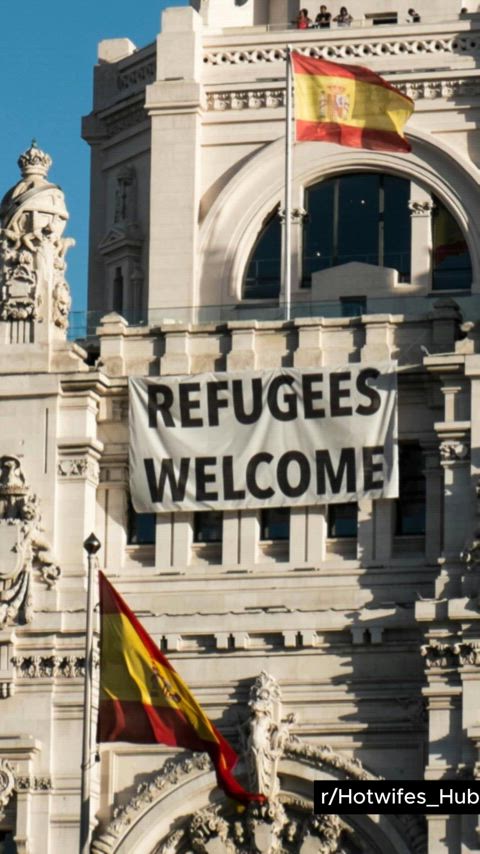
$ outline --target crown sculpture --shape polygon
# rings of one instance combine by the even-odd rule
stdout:
[[[69,287],[65,279],[65,254],[74,243],[74,239],[62,237],[68,217],[63,191],[46,179],[52,162],[50,156],[38,148],[33,140],[30,148],[19,157],[18,162],[22,178],[5,196],[0,204],[0,321],[46,321],[66,333],[71,302]]]

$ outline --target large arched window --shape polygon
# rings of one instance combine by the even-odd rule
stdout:
[[[398,282],[408,283],[415,280],[412,264],[412,228],[419,226],[411,212],[412,185],[408,179],[389,174],[360,172],[332,176],[306,188],[304,198],[305,215],[299,250],[301,254],[301,287],[310,289],[313,273],[355,261],[398,270]],[[439,199],[432,196],[426,214],[431,216],[431,239],[424,230],[424,245],[431,245],[431,286],[433,291],[469,289],[472,277],[471,262],[465,238],[453,216]],[[247,266],[243,287],[243,299],[277,299],[280,292],[282,230],[277,209],[267,217],[257,238]]]

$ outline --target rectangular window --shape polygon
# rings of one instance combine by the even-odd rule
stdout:
[[[328,538],[353,538],[357,537],[358,523],[358,504],[353,503],[333,504],[328,505]]]
[[[351,297],[340,297],[341,311],[341,317],[356,317],[365,314],[367,309],[367,300],[365,296],[355,296]]]
[[[398,14],[395,12],[377,12],[375,13],[369,13],[365,14],[366,23],[374,25],[393,25],[398,23]]]
[[[414,536],[424,535],[425,531],[426,511],[426,485],[422,450],[418,443],[400,444],[399,451],[399,497],[396,503],[396,536]]]
[[[156,533],[156,514],[150,513],[144,513],[140,514],[135,511],[131,502],[129,500],[128,515],[127,543],[130,545],[149,545],[155,543]]]
[[[194,513],[194,543],[221,543],[223,538],[223,516],[222,512],[214,511],[203,511]]]
[[[260,521],[261,527],[260,540],[280,540],[284,541],[289,539],[290,533],[290,508],[270,508],[261,510],[261,517]]]

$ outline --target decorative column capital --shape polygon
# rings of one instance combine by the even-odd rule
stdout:
[[[468,441],[454,440],[455,441],[448,440],[441,442],[439,447],[440,453],[440,457],[442,464],[446,464],[458,462],[464,462],[469,458],[470,452],[470,445]]]
[[[432,213],[436,206],[433,201],[429,200],[420,201],[418,200],[409,200],[408,205],[411,217],[431,217]]]
[[[291,209],[291,221],[292,225],[300,225],[307,219],[308,215],[307,211],[304,208],[298,207]],[[278,214],[282,226],[285,222],[286,217],[285,214],[285,208],[280,208]]]

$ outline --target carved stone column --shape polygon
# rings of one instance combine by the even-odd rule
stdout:
[[[409,205],[411,216],[411,283],[420,287],[426,292],[431,289],[432,279],[431,262],[432,240],[432,227],[431,222],[434,205],[430,194],[412,181]]]

